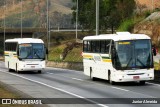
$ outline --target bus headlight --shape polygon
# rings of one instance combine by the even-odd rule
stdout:
[[[125,77],[123,75],[119,75],[118,78],[121,79]]]
[[[149,73],[149,77],[153,77],[153,73]]]

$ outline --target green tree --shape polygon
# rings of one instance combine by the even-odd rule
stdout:
[[[81,25],[83,29],[87,29],[88,28],[92,29],[93,27],[92,28],[94,21],[95,23],[95,7],[94,9],[95,0],[94,1],[92,0],[78,0],[79,9],[78,10],[78,21],[80,25]],[[75,4],[72,8],[74,10],[72,14],[73,14],[73,21],[75,21],[76,17],[76,9],[77,9]],[[77,0],[73,0],[74,3],[76,4]]]
[[[133,0],[99,0],[100,4],[99,3],[100,7],[99,18],[100,18],[99,22],[99,26],[100,30],[112,29],[112,32],[126,19],[130,18],[132,15],[134,11],[135,7],[135,1]],[[95,29],[96,19],[96,0],[78,0],[78,6],[79,4],[78,13],[78,22],[80,26],[84,29],[88,29],[93,30]],[[72,0],[75,4],[72,8],[74,10],[73,13],[73,20],[75,23],[76,19],[76,5],[77,0]]]

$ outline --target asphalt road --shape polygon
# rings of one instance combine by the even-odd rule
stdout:
[[[66,101],[69,97],[71,101],[72,99],[73,104],[47,104],[43,106],[64,107],[118,107],[116,106],[123,107],[158,107],[160,106],[160,85],[147,82],[146,85],[140,85],[137,83],[119,83],[115,85],[114,86],[109,84],[108,81],[98,79],[95,81],[91,81],[88,76],[84,76],[83,72],[71,70],[52,68],[46,68],[44,72],[41,73],[43,74],[39,74],[35,72],[25,72],[18,74],[15,72],[8,72],[8,70],[4,67],[4,63],[0,61],[0,81],[19,91],[21,93],[23,93],[30,96],[30,97],[37,98],[66,98]],[[156,100],[159,104],[127,104],[125,101],[127,100],[131,98],[149,98],[153,99],[156,98]],[[85,104],[77,104],[75,100],[77,99],[75,98],[81,98],[89,103]],[[106,98],[109,103],[105,104],[100,104],[101,100],[106,100]],[[119,98],[121,99],[112,99],[110,98]],[[126,98],[124,102],[122,98]],[[90,103],[94,103],[95,104],[88,104]],[[115,103],[111,103],[115,101]],[[87,99],[90,98],[92,99]],[[99,99],[102,98],[104,99]]]

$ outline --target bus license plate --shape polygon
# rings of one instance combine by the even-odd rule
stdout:
[[[136,80],[140,78],[139,76],[133,76],[133,79]]]
[[[31,68],[35,68],[35,66],[31,66]]]

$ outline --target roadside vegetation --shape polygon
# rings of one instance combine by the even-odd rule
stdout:
[[[118,28],[117,32],[118,31],[127,31],[132,32],[133,29],[135,24],[136,24],[146,18],[143,16],[134,16],[131,18],[127,19],[122,22]]]
[[[2,85],[0,83],[0,98],[20,98],[20,96],[8,90]],[[17,104],[13,105],[9,105],[11,104],[4,105],[0,104],[0,107],[35,107],[32,105],[15,105]]]
[[[154,62],[154,69],[156,70],[160,70],[160,64],[156,62]]]
[[[51,40],[48,58],[49,61],[62,62],[82,62],[82,55],[81,57],[82,49],[82,40],[84,36],[95,35],[95,32],[78,32],[78,42],[76,42],[75,32],[55,32],[51,33],[51,38],[50,42]],[[47,43],[47,41],[45,37],[41,38]]]
[[[148,10],[147,10],[145,11],[144,11],[140,13],[136,12],[138,13],[135,12],[132,16],[132,17],[129,18],[124,20],[125,21],[121,22],[117,30],[118,31],[127,31],[132,32],[134,28],[134,26],[138,23],[142,21],[149,16],[152,12]]]
[[[112,31],[112,33],[119,27],[121,23],[128,19],[130,19],[133,15],[136,8],[136,4],[135,0],[128,0],[130,1],[122,0],[100,0],[99,3],[100,6],[99,7],[100,12],[99,15],[100,18],[99,23],[99,28],[101,31],[105,31],[109,29],[113,30]],[[89,1],[84,0],[80,0],[79,2],[78,0],[79,8],[78,13],[78,17],[79,27],[81,27],[83,29],[89,29],[91,31],[95,30],[96,26],[96,10],[95,5],[96,7],[96,1],[87,0]],[[72,7],[73,13],[73,20],[75,23],[76,19],[76,14],[77,10],[76,5],[77,0],[73,0],[74,4],[76,4]]]

